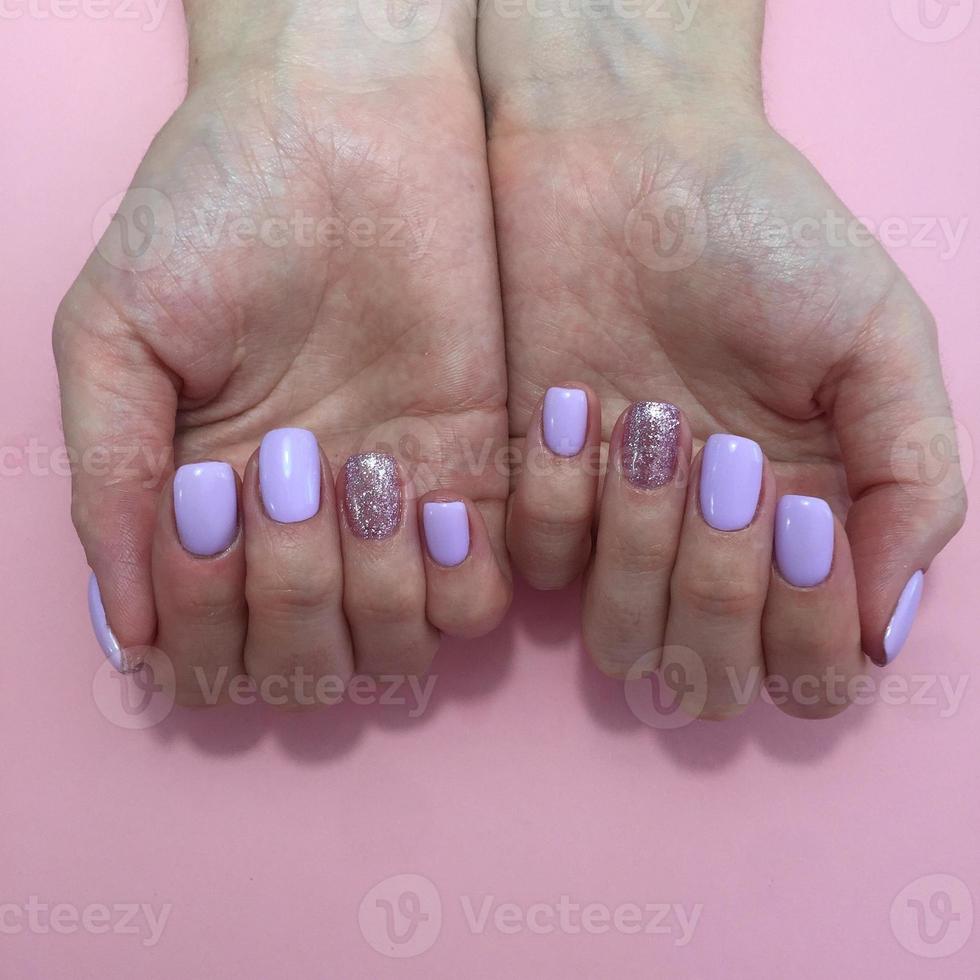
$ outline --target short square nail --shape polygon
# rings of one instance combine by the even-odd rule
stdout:
[[[367,453],[350,457],[345,465],[345,485],[344,504],[349,526],[355,535],[366,540],[381,540],[393,536],[400,526],[402,518],[402,491],[397,464],[391,455],[380,453]]]
[[[672,404],[656,402],[637,402],[629,408],[624,418],[622,434],[621,463],[622,470],[628,481],[634,486],[645,489],[656,489],[666,485],[673,479],[677,467],[681,417],[679,409]]]
[[[96,638],[104,654],[115,669],[121,673],[126,673],[131,669],[127,663],[124,652],[108,623],[95,573],[90,575],[88,590],[88,605],[92,627]]]
[[[467,510],[465,503],[460,501],[428,502],[423,506],[423,524],[427,548],[430,555],[435,562],[446,567],[455,567],[462,563],[467,557],[470,547],[470,534]]]
[[[321,463],[318,443],[314,433],[298,428],[283,428],[268,432],[261,442],[259,457],[259,477],[262,500],[265,512],[278,523],[296,523],[306,521],[318,513],[320,506],[321,484]]]
[[[543,408],[543,434],[545,443],[549,450],[559,456],[570,457],[577,455],[584,447],[588,424],[588,400],[585,390],[553,387],[546,392]]]
[[[727,532],[742,530],[752,523],[758,506],[762,484],[764,457],[760,446],[752,440],[727,434],[715,434],[707,439],[702,456],[700,483],[700,507],[705,520],[714,529]]]
[[[890,664],[898,657],[908,638],[914,623],[922,597],[924,585],[924,573],[920,570],[914,573],[902,591],[884,635],[884,648],[886,663]]]
[[[174,478],[174,508],[178,535],[185,550],[198,557],[207,557],[219,554],[231,545],[237,535],[237,484],[232,466],[222,462],[203,462],[181,466]]]
[[[789,584],[801,588],[812,588],[824,582],[830,574],[833,560],[835,527],[833,515],[828,504],[820,498],[792,495],[786,495],[781,498],[777,506],[775,530],[775,553],[777,565],[781,575]]]

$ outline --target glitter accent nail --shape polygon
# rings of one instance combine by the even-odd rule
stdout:
[[[392,536],[400,526],[402,515],[402,491],[397,465],[393,457],[382,453],[366,453],[350,457],[345,465],[345,509],[349,525],[354,534],[363,539],[381,540]]]
[[[647,489],[656,489],[669,483],[673,477],[677,467],[680,426],[680,410],[670,403],[640,402],[632,404],[624,420],[621,459],[622,470],[632,485]]]

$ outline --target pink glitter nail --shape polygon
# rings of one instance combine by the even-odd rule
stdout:
[[[680,410],[670,403],[640,402],[632,405],[625,416],[621,454],[622,470],[632,485],[647,489],[656,489],[669,483],[673,477],[677,466],[680,429]]]
[[[366,540],[381,540],[392,536],[400,527],[402,516],[402,490],[396,462],[390,455],[379,453],[366,453],[350,457],[345,465],[346,488],[344,500],[348,524],[355,535]]]

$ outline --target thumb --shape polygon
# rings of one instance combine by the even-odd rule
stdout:
[[[156,621],[150,567],[152,537],[161,484],[171,469],[177,393],[168,373],[134,330],[82,274],[59,308],[54,327],[53,343],[61,390],[64,434],[72,462],[72,516],[97,585],[90,588],[90,603],[95,631],[106,655],[120,668],[126,666],[125,648],[153,643]]]
[[[834,422],[846,469],[852,504],[846,525],[855,565],[864,651],[878,664],[890,663],[900,653],[913,623],[929,565],[962,526],[966,511],[966,496],[957,447],[955,426],[941,372],[935,326],[926,308],[905,282],[869,322],[838,379],[833,407]]]

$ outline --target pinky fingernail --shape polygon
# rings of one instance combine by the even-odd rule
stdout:
[[[470,547],[469,520],[465,503],[461,501],[429,502],[423,506],[423,524],[427,548],[431,557],[436,563],[445,567],[455,567],[462,563],[467,557]]]
[[[544,440],[548,448],[557,455],[565,457],[575,456],[583,449],[586,439],[588,423],[588,400],[585,390],[553,387],[546,392],[543,408],[543,430]]]

